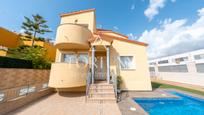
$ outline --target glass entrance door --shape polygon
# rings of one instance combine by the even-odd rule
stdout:
[[[104,56],[98,56],[96,57],[95,68],[95,80],[106,80],[106,69],[107,71],[106,66],[106,57]]]

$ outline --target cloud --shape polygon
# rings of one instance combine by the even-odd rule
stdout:
[[[132,33],[130,33],[126,35],[129,37],[127,38],[133,40],[137,40],[137,36]]]
[[[149,0],[149,4],[150,3],[148,7],[144,12],[145,16],[148,17],[149,21],[151,21],[154,17],[155,15],[159,14],[159,9],[163,8],[165,5],[166,0]]]
[[[166,4],[167,0],[149,0],[149,4],[148,8],[144,11],[145,16],[149,19],[150,22],[154,17],[155,16],[159,14],[159,10],[165,7],[165,2]],[[176,2],[176,0],[171,0],[171,2]]]
[[[120,29],[116,26],[114,26],[112,27],[116,30],[118,30]]]
[[[134,10],[135,8],[135,4],[132,4],[131,6],[131,10]]]
[[[164,19],[166,20],[160,22],[160,27],[151,29],[152,30],[145,30],[142,35],[139,39],[139,41],[143,41],[148,43],[149,44],[148,49],[148,54],[150,59],[155,58],[163,56],[171,55],[179,53],[181,53],[198,49],[204,48],[204,8],[198,10],[198,14],[199,18],[192,24],[190,25],[186,25],[187,21],[186,19],[174,20],[173,22],[172,19]]]

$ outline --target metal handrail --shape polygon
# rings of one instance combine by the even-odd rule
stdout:
[[[112,72],[111,79],[114,89],[116,100],[118,98],[117,95],[118,91],[117,93],[117,75],[116,75],[113,73]]]
[[[92,78],[91,75],[91,69],[89,67],[87,76],[86,81],[86,100],[87,102],[87,98],[89,94],[88,95],[89,91],[89,90]]]

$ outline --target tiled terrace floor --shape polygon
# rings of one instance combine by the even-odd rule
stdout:
[[[102,104],[96,103],[86,103],[84,94],[80,94],[68,93],[59,95],[59,94],[56,93],[49,96],[44,97],[39,100],[29,104],[10,113],[7,115],[121,115],[120,111],[116,103],[100,103]]]

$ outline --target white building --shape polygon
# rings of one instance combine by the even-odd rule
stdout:
[[[184,83],[196,85],[204,86],[204,49],[200,50],[198,50],[190,52],[174,55],[166,57],[164,57],[152,60],[149,61],[149,68],[151,76],[157,79],[161,79],[171,81]]]

